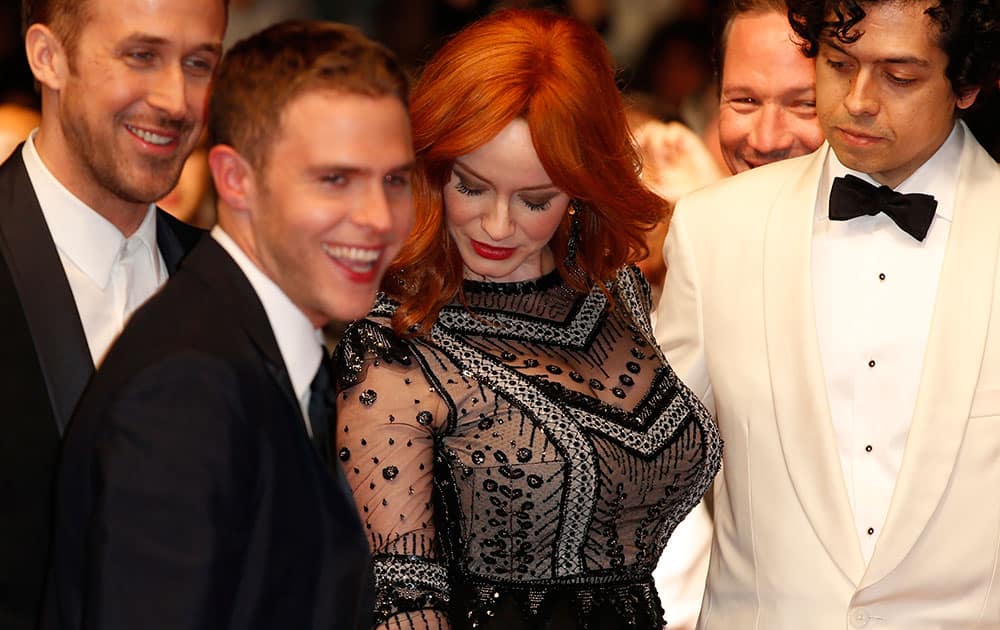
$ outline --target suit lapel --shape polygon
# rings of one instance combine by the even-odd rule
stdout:
[[[82,393],[94,371],[93,361],[73,295],[55,245],[27,174],[19,146],[0,169],[0,254],[6,259],[12,281],[17,290],[14,296],[27,321],[59,432],[63,433]],[[200,237],[203,231],[182,223],[158,209],[157,214],[157,242],[170,274],[174,273],[181,259]]]
[[[233,314],[259,354],[268,372],[280,390],[289,408],[289,416],[293,421],[290,429],[298,434],[305,449],[315,457],[317,465],[328,473],[323,475],[326,483],[332,483],[349,501],[351,496],[344,477],[335,458],[327,466],[323,463],[314,446],[307,430],[299,399],[295,392],[266,312],[256,292],[239,266],[211,235],[204,237],[185,260],[184,272],[198,274],[210,287],[213,295],[227,296],[231,304],[227,310]],[[331,418],[331,437],[335,427],[335,420]]]
[[[29,327],[60,433],[64,431],[75,406],[94,370],[93,362],[71,290],[54,244],[28,177],[18,148],[0,169],[0,249],[7,262]]]
[[[990,314],[995,297],[993,293],[1000,247],[1000,215],[995,208],[1000,195],[1000,169],[966,129],[954,215],[949,234],[914,414],[886,522],[874,552],[863,586],[869,585],[883,578],[901,562],[923,531],[946,490],[963,438],[983,359]]]
[[[166,265],[169,275],[175,273],[181,260],[194,246],[205,232],[204,231],[182,222],[167,213],[161,209],[157,208],[156,213],[156,230],[157,244]]]
[[[775,413],[782,450],[791,480],[803,509],[815,532],[830,555],[851,582],[857,584],[864,573],[864,563],[846,490],[830,413],[815,322],[815,307],[812,285],[811,247],[816,196],[823,165],[829,150],[825,144],[822,149],[800,162],[801,166],[779,194],[769,216],[765,236],[763,290],[765,331]]]
[[[301,418],[301,408],[293,387],[269,320],[260,299],[239,266],[213,238],[207,236],[198,244],[185,261],[184,269],[197,275],[210,286],[215,295],[226,296],[231,305],[229,309],[261,356],[264,363],[290,405],[296,412],[296,416]],[[304,433],[304,418],[299,424]]]

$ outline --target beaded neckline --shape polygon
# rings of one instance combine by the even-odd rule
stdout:
[[[502,294],[507,295],[529,294],[550,289],[562,283],[558,270],[554,270],[536,279],[514,282],[499,282],[463,280],[463,289],[468,293]]]

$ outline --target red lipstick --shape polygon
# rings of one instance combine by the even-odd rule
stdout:
[[[510,257],[514,252],[516,248],[498,247],[489,245],[475,240],[471,240],[472,247],[479,256],[491,260],[504,260]]]

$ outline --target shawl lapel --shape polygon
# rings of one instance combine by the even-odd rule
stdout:
[[[993,294],[1000,250],[1000,215],[996,205],[1000,195],[1000,168],[966,129],[953,220],[949,233],[914,413],[886,522],[876,547],[862,586],[868,586],[885,577],[902,561],[921,535],[946,492],[963,440],[984,356],[989,319],[996,298]]]
[[[765,236],[763,288],[765,332],[775,414],[782,451],[795,492],[813,529],[831,557],[851,583],[858,584],[864,572],[864,561],[855,531],[853,515],[843,478],[827,395],[817,334],[812,280],[811,249],[815,205],[818,185],[829,148],[825,146],[801,162],[798,169],[790,174],[788,183],[776,196],[768,218]]]

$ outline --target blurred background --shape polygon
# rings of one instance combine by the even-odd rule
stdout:
[[[274,22],[290,18],[318,18],[350,23],[394,50],[414,78],[423,64],[449,36],[468,23],[496,9],[511,6],[539,6],[569,13],[594,26],[603,36],[620,69],[620,84],[633,108],[650,118],[682,122],[706,141],[710,151],[716,148],[715,117],[718,107],[713,65],[712,24],[718,0],[566,0],[558,3],[517,0],[230,0],[230,17],[226,40],[228,45]],[[37,123],[37,96],[24,57],[20,31],[20,0],[0,0],[0,159],[5,158]],[[193,154],[177,190],[161,203],[183,219],[208,227],[214,220],[204,149]],[[966,117],[975,134],[1000,159],[1000,100],[996,86],[990,86]]]

